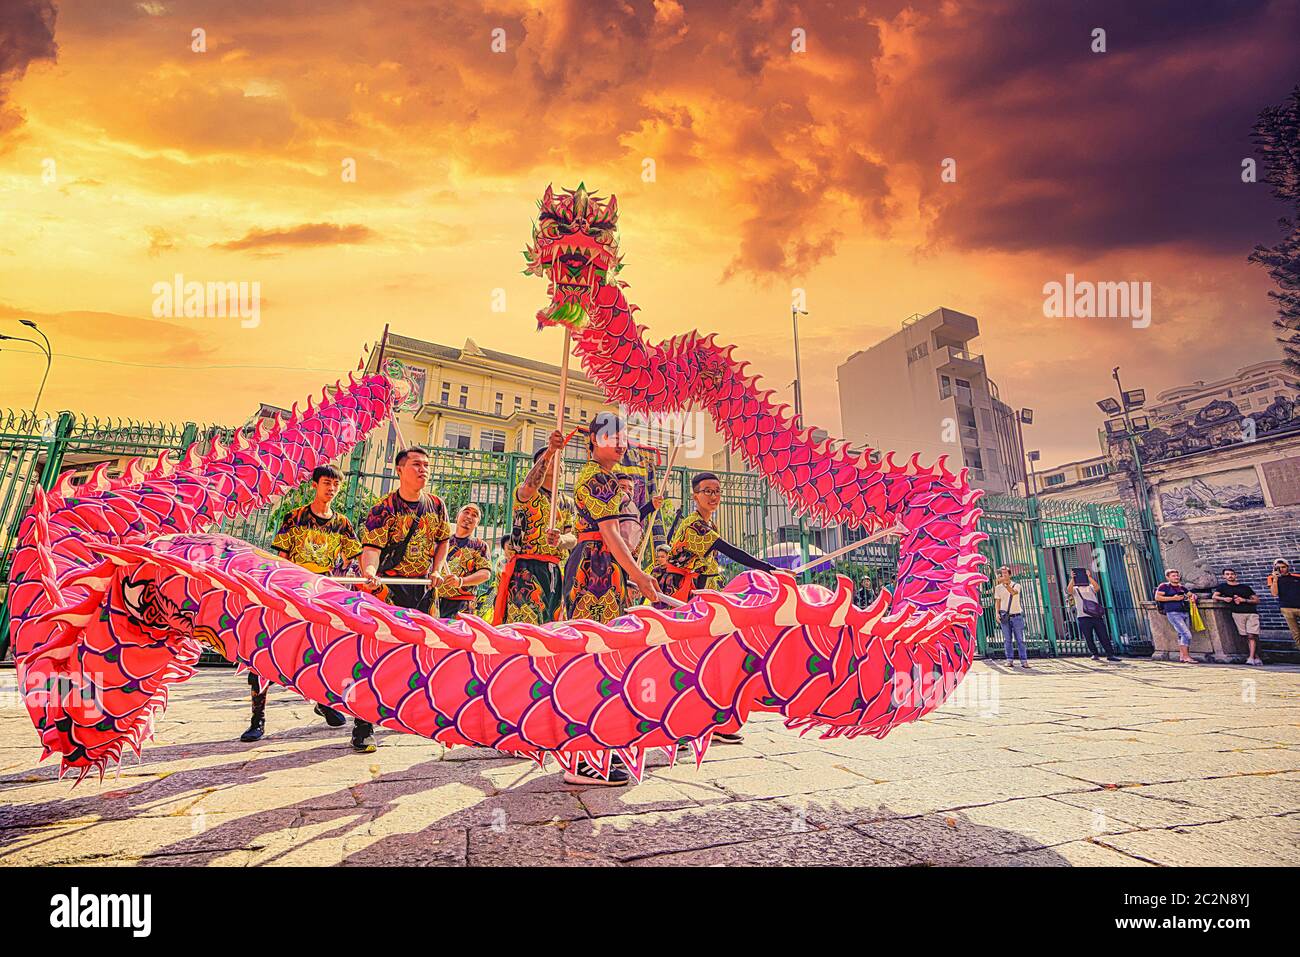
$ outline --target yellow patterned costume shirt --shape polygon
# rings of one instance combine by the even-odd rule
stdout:
[[[511,542],[517,552],[538,555],[547,555],[563,561],[568,551],[560,546],[552,547],[547,544],[546,535],[550,520],[550,496],[539,487],[527,501],[520,499],[524,486],[521,482],[516,489]],[[561,493],[557,504],[556,527],[563,534],[572,533],[574,524],[572,500]]]
[[[715,545],[720,536],[718,528],[697,513],[693,513],[677,529],[670,544],[667,564],[695,572],[695,588],[717,588],[720,571]]]
[[[274,549],[285,554],[290,561],[318,574],[341,571],[346,564],[360,553],[362,547],[349,520],[336,511],[328,520],[317,516],[308,504],[293,510],[285,516],[272,543]]]
[[[400,546],[410,531],[412,522],[420,522],[407,547],[402,561],[388,572],[391,577],[427,577],[439,543],[450,539],[451,529],[444,503],[435,495],[422,495],[417,503],[408,502],[395,490],[377,503],[369,512],[361,538],[362,545],[376,547],[381,549]]]
[[[579,538],[578,546],[570,556],[565,577],[565,602],[569,619],[588,619],[604,623],[611,621],[624,613],[627,601],[625,574],[599,536],[599,527],[602,522],[639,518],[635,512],[628,513],[631,504],[618,487],[617,476],[591,460],[584,465],[577,477],[574,496],[576,517],[575,528]]]

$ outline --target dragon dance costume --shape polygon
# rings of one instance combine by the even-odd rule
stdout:
[[[694,591],[701,588],[714,589],[719,587],[721,577],[717,554],[721,553],[737,563],[753,569],[771,571],[774,566],[723,540],[716,524],[696,511],[684,519],[674,533],[665,563],[652,571],[661,593],[682,601],[687,600]]]
[[[133,460],[116,480],[101,465],[83,485],[36,486],[8,570],[16,680],[45,755],[58,754],[64,771],[83,776],[143,749],[177,682],[188,679],[204,649],[350,716],[453,746],[477,745],[573,768],[582,760],[605,774],[616,756],[639,779],[654,748],[674,760],[683,739],[701,760],[716,732],[736,731],[754,712],[778,713],[790,729],[833,737],[882,736],[939,708],[971,666],[981,605],[980,491],[939,462],[881,457],[821,437],[777,403],[729,346],[695,330],[663,341],[647,340],[620,278],[617,202],[578,189],[544,194],[527,256],[528,273],[547,279],[549,301],[538,322],[569,325],[584,372],[630,415],[703,410],[747,466],[765,477],[796,513],[870,532],[893,530],[899,539],[897,584],[865,607],[854,606],[851,582],[802,585],[786,572],[745,571],[719,591],[699,590],[684,608],[667,611],[639,605],[614,621],[589,598],[580,605],[600,615],[557,623],[495,626],[469,615],[450,621],[401,610],[210,528],[272,503],[390,418],[396,390],[382,374],[348,378],[288,417],[234,432],[229,446],[214,440],[146,465]],[[582,532],[595,531],[615,495],[613,475],[584,484]],[[394,536],[369,527],[362,537],[383,546]],[[578,565],[594,573],[589,538]],[[660,692],[650,700],[637,693],[650,680]]]
[[[602,540],[600,529],[601,522],[639,521],[639,516],[617,483],[617,473],[603,468],[594,460],[589,460],[581,469],[576,479],[574,496],[576,516],[575,526],[578,542],[567,563],[564,588],[567,617],[607,623],[622,615],[627,606],[626,574]]]
[[[547,542],[551,499],[549,491],[539,487],[527,501],[520,498],[525,483],[520,483],[514,493],[514,515],[510,540],[513,552],[507,559],[499,577],[493,620],[495,624],[519,623],[538,624],[560,620],[563,609],[563,563],[568,553],[562,546],[550,546]],[[556,508],[556,525],[562,535],[573,532],[572,500],[561,493]]]
[[[347,564],[359,555],[362,547],[348,518],[335,510],[328,520],[316,514],[308,502],[285,515],[272,542],[272,548],[296,564],[318,574],[337,573],[343,571]],[[251,724],[241,737],[241,741],[248,743],[259,741],[265,732],[265,714],[269,683],[250,670],[247,677],[251,692]],[[317,704],[315,710],[334,728],[346,723],[343,715],[324,704]]]
[[[454,535],[450,538],[446,563],[449,573],[461,579],[481,570],[491,568],[486,542],[476,537],[459,537]],[[438,607],[438,618],[452,618],[461,612],[472,611],[477,590],[477,586],[455,588],[450,582],[438,586],[435,591]]]
[[[410,578],[428,578],[439,544],[450,539],[451,528],[443,501],[435,495],[423,494],[415,503],[402,498],[397,489],[378,501],[367,516],[361,538],[362,545],[381,549],[379,577]],[[390,603],[402,608],[431,613],[432,599],[428,588],[423,585],[386,585]]]

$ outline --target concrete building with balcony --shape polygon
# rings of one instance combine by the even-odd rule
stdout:
[[[993,493],[1025,495],[1028,489],[1017,412],[1000,399],[996,384],[989,379],[984,357],[968,348],[979,333],[977,318],[945,307],[924,315],[916,314],[903,321],[901,330],[883,341],[853,354],[837,368],[843,437],[855,445],[867,445],[883,451],[918,452],[926,465],[946,454],[951,471],[967,467],[972,485]]]

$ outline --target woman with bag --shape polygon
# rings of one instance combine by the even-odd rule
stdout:
[[[1105,608],[1100,599],[1100,586],[1089,570],[1075,567],[1072,571],[1073,578],[1070,588],[1079,630],[1086,643],[1093,660],[1101,660],[1099,649],[1103,650],[1107,661],[1116,662],[1121,660],[1114,653],[1109,637],[1106,623]]]

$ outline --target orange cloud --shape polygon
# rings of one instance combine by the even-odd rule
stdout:
[[[313,223],[277,229],[252,229],[241,239],[213,244],[213,248],[235,251],[268,247],[302,247],[344,245],[368,242],[375,237],[375,233],[368,227],[361,225],[340,225],[329,223]]]

